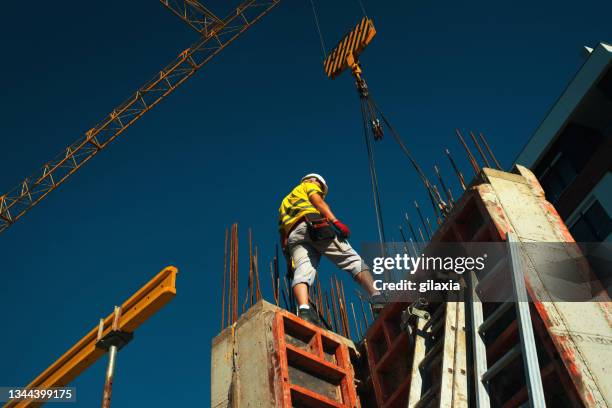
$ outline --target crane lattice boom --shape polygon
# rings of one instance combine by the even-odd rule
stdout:
[[[110,112],[100,123],[86,132],[83,136],[46,164],[38,172],[27,178],[19,185],[7,193],[0,196],[0,233],[4,231],[61,184],[98,153],[107,146],[135,122],[193,75],[203,66],[278,4],[280,0],[255,0],[245,1],[223,20],[218,18],[195,0],[175,1],[159,0],[167,7],[200,33],[201,37],[196,43],[179,54],[179,56],[121,104]]]

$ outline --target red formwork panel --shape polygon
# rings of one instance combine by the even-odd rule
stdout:
[[[276,384],[276,398],[278,407],[293,408],[356,408],[360,407],[355,385],[354,374],[348,347],[338,336],[309,323],[286,311],[278,311],[274,318],[273,327],[280,380]]]
[[[411,361],[411,350],[408,343],[409,338],[405,331],[400,330],[401,313],[407,308],[407,303],[395,303],[386,307],[367,331],[364,344],[366,349],[369,371],[377,405],[379,408],[406,407],[406,402],[410,385]]]

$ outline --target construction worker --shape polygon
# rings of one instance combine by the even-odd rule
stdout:
[[[328,185],[320,174],[311,173],[304,176],[298,185],[283,199],[279,209],[279,228],[281,244],[286,257],[293,267],[292,289],[298,308],[297,315],[305,320],[320,326],[319,316],[309,305],[309,287],[313,284],[321,255],[326,257],[339,268],[348,272],[366,291],[371,296],[380,297],[380,293],[374,289],[372,276],[367,265],[347,241],[350,235],[350,229],[336,217],[324,199],[328,191]]]

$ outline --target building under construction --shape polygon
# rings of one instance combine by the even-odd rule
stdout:
[[[442,242],[506,242],[508,254],[482,276],[474,274],[466,280],[465,299],[426,304],[393,302],[371,323],[357,344],[346,337],[310,324],[279,308],[261,300],[221,332],[212,342],[211,407],[469,407],[508,407],[537,406],[602,407],[611,405],[612,389],[609,374],[611,327],[608,295],[597,279],[585,278],[592,301],[556,301],[554,289],[547,286],[547,266],[569,262],[575,265],[575,273],[587,276],[591,271],[579,263],[571,246],[561,245],[554,258],[540,259],[529,242],[572,243],[573,238],[554,207],[547,201],[541,186],[531,171],[519,165],[509,172],[485,168],[474,178],[432,238],[430,245]],[[517,302],[484,302],[487,292],[494,291],[504,277],[504,270],[513,277]],[[331,308],[345,320],[346,304]]]
[[[589,59],[509,171],[503,169],[484,135],[469,131],[469,139],[457,128],[456,134],[474,174],[468,177],[461,172],[449,150],[445,150],[461,190],[457,196],[435,166],[435,183],[427,176],[390,121],[373,99],[358,58],[377,34],[373,20],[366,16],[325,57],[322,68],[331,80],[345,72],[352,74],[360,104],[381,248],[388,244],[384,229],[372,144],[388,137],[396,142],[417,174],[434,213],[428,217],[415,201],[420,226],[406,218],[407,229],[400,227],[402,242],[392,243],[397,253],[418,257],[449,244],[468,252],[484,243],[500,249],[491,267],[454,275],[460,290],[441,293],[436,299],[390,300],[380,313],[374,313],[366,297],[353,297],[335,277],[322,284],[322,278],[309,288],[312,305],[323,322],[322,328],[295,316],[296,304],[278,252],[266,268],[260,270],[260,256],[249,229],[248,244],[249,263],[246,293],[238,262],[238,224],[226,231],[220,332],[211,340],[211,408],[240,407],[362,408],[435,407],[612,407],[612,317],[609,270],[593,267],[576,241],[609,241],[612,228],[610,217],[610,112],[592,114],[592,105],[611,103],[612,48],[604,43],[591,50]],[[161,1],[167,8],[197,33],[197,43],[179,53],[178,57],[73,144],[14,189],[0,196],[0,232],[8,229],[56,188],[269,12],[280,2],[246,1],[225,18],[218,17],[197,1]],[[103,355],[109,358],[101,406],[110,407],[115,360],[119,351],[132,340],[135,329],[175,296],[176,267],[167,267],[124,303],[118,307],[25,388],[33,390],[66,386]],[[32,397],[10,400],[5,407],[36,407],[46,401]],[[579,136],[598,142],[591,149],[571,150],[568,140]],[[264,301],[262,281],[270,279],[272,298]],[[449,278],[438,274],[431,282]]]

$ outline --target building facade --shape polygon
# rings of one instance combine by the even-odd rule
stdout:
[[[538,178],[546,193],[548,201],[552,202],[568,226],[577,242],[593,242],[612,241],[612,46],[601,42],[595,49],[589,50],[588,58],[551,109],[517,158],[516,163],[529,167]]]
[[[538,128],[519,154],[515,162],[530,168],[539,180],[546,193],[547,200],[553,204],[568,227],[576,242],[592,243],[607,242],[603,245],[587,245],[583,249],[594,271],[608,291],[612,295],[612,272],[609,267],[611,261],[612,231],[612,46],[601,42],[593,49],[587,49],[588,57],[562,94],[551,108]]]

